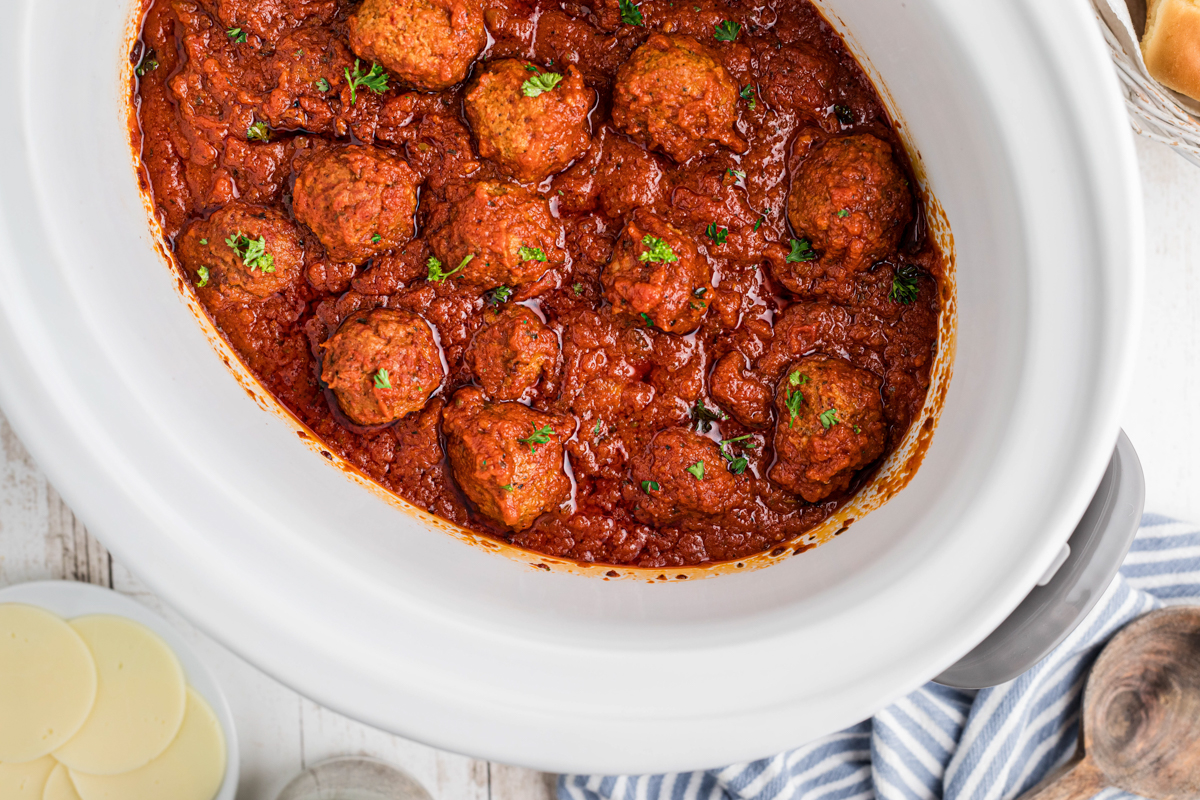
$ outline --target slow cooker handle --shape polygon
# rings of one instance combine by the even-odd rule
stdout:
[[[1145,498],[1144,476],[1137,454],[1123,430],[1119,435],[1114,454],[1097,491],[1059,558],[1029,595],[997,629],[969,653],[933,680],[954,688],[975,689],[993,686],[1012,680],[1036,664],[1071,633],[1096,604],[1122,564],[1140,524]]]

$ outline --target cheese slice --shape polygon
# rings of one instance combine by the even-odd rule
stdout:
[[[71,770],[70,775],[81,800],[212,800],[220,788],[224,775],[226,763],[226,745],[220,724],[213,710],[201,696],[188,687],[186,712],[178,734],[175,739],[162,754],[145,766],[135,771],[118,775],[95,776]]]
[[[45,756],[36,760],[19,764],[0,764],[0,798],[7,800],[43,800],[43,791],[49,776],[57,764],[52,757]]]
[[[186,684],[182,669],[174,653],[162,639],[143,625],[123,617],[101,614],[76,618],[69,623],[91,650],[97,668],[98,686],[95,703],[82,728],[66,743],[54,751],[54,756],[71,770],[98,775],[108,775],[129,772],[145,765],[164,751],[177,734],[184,716]]]
[[[46,783],[45,788],[40,800],[81,800],[70,778],[66,767],[59,763],[54,769]]]
[[[84,723],[93,705],[97,690],[97,673],[90,651],[77,633],[62,619],[40,608],[18,603],[0,604],[0,762],[14,764],[32,761],[48,754],[71,738]]]

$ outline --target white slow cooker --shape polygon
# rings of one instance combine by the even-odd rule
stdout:
[[[252,387],[235,380],[155,249],[124,130],[124,51],[131,22],[127,0],[9,0],[0,34],[0,290],[0,404],[64,497],[121,561],[200,627],[285,683],[342,713],[442,748],[555,771],[640,772],[706,767],[778,751],[855,722],[946,669],[996,628],[1055,560],[1098,485],[1117,440],[1117,416],[1129,377],[1141,290],[1141,212],[1134,154],[1114,76],[1086,0],[824,0],[821,4],[877,82],[952,229],[957,266],[957,330],[952,378],[925,462],[906,489],[828,544],[764,569],[689,581],[613,580],[543,569],[466,542],[402,510],[319,458]]]

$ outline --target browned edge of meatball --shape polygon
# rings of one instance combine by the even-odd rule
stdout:
[[[884,452],[888,433],[880,392],[881,380],[873,374],[839,359],[821,355],[812,355],[793,363],[781,378],[775,394],[776,422],[774,441],[776,461],[769,472],[770,481],[812,503],[848,489],[857,471],[871,464]]]
[[[618,315],[641,324],[652,325],[666,332],[681,334],[695,330],[702,322],[712,296],[712,269],[691,238],[668,222],[645,210],[638,210],[617,241],[612,256],[601,277],[604,294]]]
[[[233,302],[246,302],[265,298],[284,290],[302,278],[304,264],[304,246],[302,233],[282,211],[274,207],[234,201],[216,211],[206,219],[193,222],[177,239],[176,251],[184,270],[199,288],[218,293]]]
[[[521,531],[531,526],[538,517],[556,509],[570,498],[573,486],[564,469],[563,443],[574,433],[574,422],[570,418],[539,412],[519,403],[490,403],[478,387],[468,387],[457,392],[443,411],[443,429],[446,439],[446,450],[455,480],[462,491],[484,516],[514,531]]]
[[[369,311],[353,313],[344,320],[330,339],[321,345],[323,352],[321,379],[336,397],[339,409],[352,423],[363,426],[377,426],[390,424],[421,408],[441,385],[446,372],[439,346],[428,323],[418,314],[402,309],[376,308]]]

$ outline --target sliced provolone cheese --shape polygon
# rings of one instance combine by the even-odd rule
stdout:
[[[95,703],[84,724],[72,738],[53,752],[56,759],[72,770],[95,775],[111,775],[132,771],[145,765],[164,751],[178,733],[185,711],[185,679],[176,655],[161,638],[144,626],[127,618],[110,615],[88,615],[69,622],[91,651],[97,667],[98,685]]]
[[[54,769],[46,783],[45,788],[40,800],[81,800],[70,778],[66,768],[59,763]]]
[[[83,640],[64,620],[42,609],[23,604],[0,604],[0,762],[18,764],[35,760],[58,748],[80,729],[92,708],[97,693],[97,674],[91,654]]]
[[[43,791],[49,776],[57,764],[52,757],[45,756],[36,760],[20,764],[0,764],[0,798],[7,800],[43,800]]]
[[[70,774],[81,800],[212,800],[221,786],[226,766],[226,753],[224,736],[216,715],[204,699],[188,687],[186,712],[178,735],[163,753],[144,767],[129,773],[102,776],[90,775],[71,770]]]

